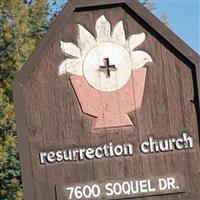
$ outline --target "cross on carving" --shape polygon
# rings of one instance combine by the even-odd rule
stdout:
[[[107,78],[109,78],[111,75],[111,71],[116,71],[117,69],[115,65],[110,65],[110,63],[109,58],[105,58],[104,61],[105,66],[104,64],[104,66],[100,66],[99,70],[97,71],[102,72],[104,72],[105,73]]]

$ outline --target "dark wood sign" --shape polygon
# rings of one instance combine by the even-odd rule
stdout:
[[[15,79],[13,85],[14,97],[17,119],[17,126],[20,148],[21,162],[25,200],[67,200],[118,199],[179,200],[198,200],[200,196],[200,106],[199,102],[200,86],[200,57],[136,0],[73,0],[68,2],[32,55]]]

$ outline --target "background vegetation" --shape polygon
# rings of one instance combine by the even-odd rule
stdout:
[[[11,83],[16,73],[24,64],[39,40],[46,32],[52,19],[57,15],[66,0],[0,0],[0,200],[22,200],[23,198],[20,166],[16,130],[15,119],[11,87]],[[148,0],[141,0],[142,3],[150,9],[154,9],[155,5]]]

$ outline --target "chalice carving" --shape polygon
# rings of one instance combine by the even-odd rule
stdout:
[[[59,75],[70,74],[70,80],[79,102],[82,112],[95,118],[93,125],[93,129],[109,128],[129,126],[132,126],[133,124],[128,115],[131,112],[135,111],[141,107],[144,92],[146,73],[147,70],[144,66],[149,63],[152,63],[153,61],[150,55],[144,51],[139,50],[135,50],[139,45],[143,43],[145,39],[145,33],[133,34],[127,40],[126,38],[123,21],[118,22],[111,32],[111,25],[104,15],[96,20],[96,37],[94,36],[80,24],[77,25],[78,39],[78,45],[68,42],[60,41],[61,50],[67,57],[59,66]]]

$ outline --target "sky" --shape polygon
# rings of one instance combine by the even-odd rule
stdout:
[[[194,50],[198,53],[200,54],[200,0],[151,0],[151,2],[155,3],[156,8],[152,12],[160,19],[162,15],[167,15],[170,29],[174,32],[187,44]],[[67,2],[67,0],[58,0],[58,2],[64,2],[62,1]]]
[[[159,19],[164,14],[168,15],[168,20],[170,28],[186,43],[198,53],[200,54],[200,0],[152,0],[155,4],[156,5],[156,9],[152,11]]]

